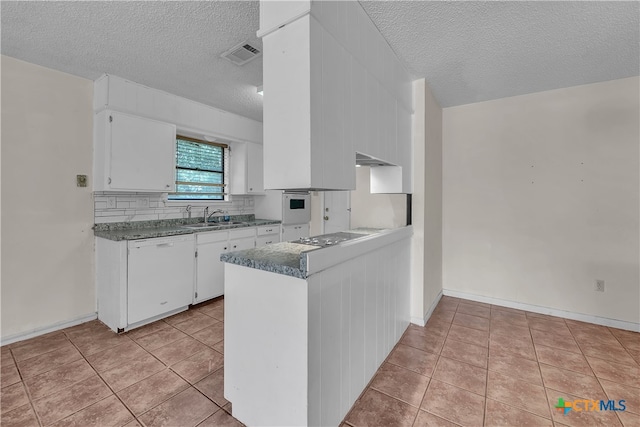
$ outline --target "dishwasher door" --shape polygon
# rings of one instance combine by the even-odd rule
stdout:
[[[129,325],[160,315],[179,308],[188,306],[191,302],[194,282],[195,248],[193,235],[151,239],[129,242],[128,269],[128,297],[127,312]]]

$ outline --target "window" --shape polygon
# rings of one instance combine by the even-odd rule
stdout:
[[[176,141],[176,191],[168,196],[169,200],[225,200],[225,166],[228,148],[226,145],[207,142],[181,136],[177,136]]]

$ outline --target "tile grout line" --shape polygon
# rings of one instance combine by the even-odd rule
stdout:
[[[62,335],[68,344],[69,343],[78,353],[80,357],[77,360],[84,360],[90,368],[91,372],[105,384],[111,393],[111,395],[104,398],[105,399],[100,399],[69,414],[61,419],[65,419],[76,414],[85,409],[109,398],[113,395],[120,401],[127,410],[133,419],[143,424],[139,419],[119,396],[109,383],[105,379],[102,375],[91,363],[88,359],[88,355],[85,355],[80,349],[73,339],[65,330],[62,330],[58,333],[54,335]],[[34,400],[25,382],[23,375],[15,357],[13,354],[13,348],[8,346],[7,349],[14,365],[19,378],[19,382],[22,386],[24,390],[30,406],[36,418],[36,420],[40,426],[44,425],[42,420],[34,405]],[[192,388],[212,402],[218,409],[214,413],[221,409],[228,413],[224,408],[216,403],[205,395],[199,390],[190,381],[171,369],[171,367],[160,360],[148,350],[140,345],[136,340],[128,336],[129,341],[141,348],[146,353],[162,364],[166,369],[177,374],[179,377],[184,379],[188,386],[185,390],[189,388]],[[167,323],[168,326],[183,333],[189,337],[196,340],[210,350],[220,354],[220,352],[187,333]],[[126,343],[121,344],[106,348],[95,353],[112,350]],[[50,353],[57,350],[56,348],[34,356],[24,360],[26,360]],[[68,386],[62,389],[66,390],[87,379],[87,377]],[[127,388],[140,382],[148,378],[153,375],[157,374],[157,372],[136,382],[124,388]],[[164,403],[176,395],[172,395],[167,399],[161,402],[157,405],[149,409],[150,410]],[[46,370],[37,374],[38,375],[46,373],[58,368],[58,366]],[[221,321],[211,316],[206,315],[205,313],[200,313],[214,320],[218,323],[224,323]],[[76,360],[62,364],[61,366],[76,362]],[[141,338],[152,334],[153,332],[150,333],[137,338]],[[206,328],[206,327],[196,331],[197,332]],[[215,344],[223,341],[222,339]],[[165,344],[170,346],[171,343]],[[161,318],[160,321],[165,322]],[[49,396],[42,396],[42,398]],[[209,372],[210,375],[213,372]],[[127,421],[131,422],[132,420]]]
[[[122,404],[130,414],[134,420],[137,420],[136,416],[124,402],[120,398],[110,385],[90,362],[80,349],[76,345],[66,333],[67,338],[77,350],[86,362],[100,379],[109,389],[112,393]],[[110,397],[109,396],[97,401],[63,418],[61,419],[63,420],[89,407],[106,399]],[[119,346],[115,346],[104,351],[110,350]]]
[[[179,394],[191,388],[212,402],[218,409],[211,414],[206,418],[198,423],[198,425],[205,421],[208,417],[214,414],[219,410],[224,410],[222,406],[220,406],[194,386],[196,384],[192,384],[189,380],[185,378],[177,372],[171,366],[164,363],[148,350],[141,345],[134,339],[129,338],[139,346],[145,351],[165,366],[165,369],[175,374],[184,381],[188,384],[188,387],[170,396],[166,399],[154,406],[141,413],[140,416],[144,415],[152,410],[165,403]],[[165,319],[159,319],[170,327],[183,333],[189,337],[196,340],[204,345],[208,348],[212,350],[217,352],[216,350],[210,347],[205,343],[203,343],[199,340],[191,335],[191,334],[181,330],[173,325],[163,320]],[[118,398],[132,414],[136,420],[142,425],[146,425],[139,417],[135,416],[130,408],[121,400],[119,396],[114,392]],[[179,363],[197,354],[205,351],[206,350],[201,350],[175,363]],[[126,388],[130,387],[158,373],[157,372],[127,387]],[[181,339],[178,339],[158,348],[162,348],[175,343]],[[212,374],[211,371],[208,375],[197,381],[198,382]],[[144,337],[160,331],[157,331],[137,338]],[[206,327],[199,330],[194,332],[194,333],[206,328]],[[206,315],[204,312],[200,314]],[[223,367],[218,368],[223,370]]]
[[[373,389],[386,395],[386,394],[376,389],[371,386],[378,372],[376,369],[376,372],[365,386],[362,391],[356,399],[349,410],[345,415],[341,422],[349,425],[354,427],[358,427],[345,420],[347,420],[352,411],[355,407],[357,402],[359,402],[364,395],[369,389]],[[398,346],[400,343],[400,339],[398,341],[382,363],[388,363],[387,361],[393,352]],[[401,336],[401,339],[408,330],[411,324],[409,324]],[[391,364],[395,366],[399,366],[392,363]]]
[[[553,425],[555,426],[556,422],[553,418],[553,408],[552,410],[553,403],[549,401],[549,395],[547,391],[548,389],[546,384],[544,375],[542,374],[542,370],[540,360],[538,359],[538,355],[534,345],[536,345],[533,336],[531,325],[529,325],[529,329],[531,337],[532,342],[534,347],[534,352],[536,359],[536,361],[542,382],[543,391],[545,399],[547,403],[547,407],[549,410],[549,414]],[[569,329],[563,319],[562,324]]]
[[[47,395],[42,396],[37,399],[33,399],[29,390],[25,382],[25,388],[27,392],[29,399],[38,420],[41,426],[44,426],[44,424],[41,420],[40,416],[36,410],[33,401],[43,399],[61,391],[66,390],[74,386],[79,383],[84,381],[89,378],[85,378],[83,379],[71,384],[68,386]],[[78,352],[82,358],[77,360],[84,360],[93,372],[98,375],[97,371],[94,368],[88,361],[84,355],[66,333],[62,330],[61,332],[69,342]],[[69,414],[61,419],[53,421],[57,422],[67,418],[88,407],[94,404],[103,400],[105,400],[101,399],[76,411]],[[42,372],[34,376],[40,375],[51,371],[59,367],[55,367],[47,371]],[[73,361],[59,366],[66,365],[70,363],[74,363],[77,361]],[[104,383],[108,388],[108,384]]]
[[[606,327],[609,332],[610,332],[623,348],[636,363],[639,367],[640,365],[640,364],[635,358],[633,354],[631,354],[630,349],[626,347],[622,341],[621,342],[617,335],[616,335],[610,330],[615,328]]]
[[[178,372],[174,370],[172,366],[166,364],[160,360],[148,350],[136,342],[144,350],[165,366],[165,369],[170,371],[177,375],[177,376],[188,384],[188,387],[170,396],[166,399],[154,406],[141,413],[140,416],[144,415],[152,410],[165,403],[179,394],[190,388],[192,388],[214,403],[219,409],[224,409],[218,405],[210,399],[199,390],[195,387],[195,383],[192,383],[186,378]],[[201,350],[173,364],[179,363],[197,354],[198,354],[203,352],[207,350]],[[173,325],[166,323],[171,327],[185,334],[189,337],[193,339],[197,339],[173,326]],[[162,371],[159,371],[125,388],[130,387]],[[162,348],[172,344],[180,340],[179,339],[158,348]],[[202,378],[197,381],[198,382],[212,374],[210,371],[209,374]],[[215,349],[211,349],[210,347],[203,343],[201,343],[211,350],[215,351]],[[142,423],[137,416],[136,418],[137,420]],[[127,406],[128,410],[130,408]]]
[[[208,418],[220,410],[224,410],[223,408],[199,390],[193,385],[189,383],[189,387],[186,388],[171,396],[170,398],[163,401],[157,405],[150,408],[144,412],[140,414],[140,417],[150,412],[154,409],[167,402],[178,395],[192,388],[193,389],[204,397],[212,403],[218,408],[211,414],[210,414],[204,419],[200,421],[195,425],[196,427],[206,420]],[[139,418],[134,416],[142,425],[146,426],[146,424],[142,422]]]
[[[67,339],[71,342],[91,368],[109,389],[112,393],[123,405],[129,412],[135,420],[144,425],[139,419],[133,412],[131,408],[123,401],[117,393],[112,387],[97,370],[90,362],[84,354],[76,345],[66,333]],[[127,337],[129,340],[138,346],[149,355],[155,359],[160,363],[165,366],[165,369],[170,369],[170,368],[137,342],[136,340],[129,337]],[[131,384],[126,387],[119,391],[121,391],[149,378],[154,375],[163,371],[161,370],[141,379],[135,383]],[[72,414],[69,415],[63,419],[67,418],[84,409],[94,404],[102,401],[108,398],[108,397],[105,398],[93,403],[85,408],[82,408]],[[162,404],[171,398],[175,396],[174,394],[167,399],[161,402],[157,405],[149,409],[150,410]],[[118,345],[111,347],[100,351],[100,352],[112,350],[120,346]],[[187,382],[191,387],[191,385],[187,380]],[[162,318],[161,321],[165,321]],[[124,343],[119,345],[124,345]],[[97,352],[93,354],[97,354]],[[181,392],[185,390],[179,391]]]
[[[540,362],[538,358],[537,353],[535,350],[535,342],[533,341],[533,337],[531,333],[531,328],[529,324],[527,328],[529,332],[536,359],[535,361],[507,351],[508,353],[513,355],[521,359],[535,362],[537,366],[541,381],[542,381],[542,386],[521,378],[511,377],[511,378],[528,383],[534,385],[542,387],[542,389],[547,406],[549,404],[546,391],[546,387],[544,385],[544,378],[541,371],[540,366]],[[549,418],[533,412],[525,408],[518,407],[508,403],[492,398],[494,400],[504,405],[545,419],[549,420],[554,424],[552,413],[549,414]],[[488,375],[489,371],[496,372],[505,375],[497,371],[492,370],[488,366],[487,373],[487,401],[489,400],[488,393]],[[485,421],[486,424],[486,418]]]
[[[426,394],[433,379],[432,375],[428,381],[426,386],[419,404],[418,409],[411,425],[414,426],[416,422],[421,410],[422,404],[424,401]],[[435,366],[434,368],[434,373],[435,371]],[[437,366],[437,362],[436,360],[436,364]]]
[[[21,383],[29,401],[29,404],[33,412],[40,427],[44,426],[44,425],[36,409],[32,398],[31,393],[25,382],[21,371],[19,367],[16,359],[13,353],[13,349],[9,347],[9,351],[17,371],[20,378],[20,383]]]
[[[461,360],[451,359],[459,363],[464,363],[464,364],[485,370],[485,395],[483,396],[477,393],[447,382],[440,380],[436,380],[461,390],[474,394],[483,398],[484,399],[482,419],[483,426],[486,413],[486,405],[487,401],[486,392],[488,378],[486,378],[489,372],[488,367],[489,348],[487,343],[487,368],[483,368]],[[429,384],[434,380],[433,375],[438,367],[441,359],[446,357],[441,354],[444,349],[444,346],[449,338],[449,335],[454,324],[455,314],[449,323],[449,327],[445,336],[443,345],[438,355]],[[432,414],[433,415],[444,419],[459,426],[460,424],[449,419],[441,417],[440,415]],[[459,300],[455,312],[457,314],[461,303]],[[474,328],[471,328],[465,325],[457,325],[470,329],[479,330]],[[464,314],[469,316],[473,316],[475,315],[460,312],[460,314]],[[462,342],[453,338],[451,338],[453,341]],[[489,325],[491,325],[491,319],[489,319]],[[475,316],[479,318],[485,318],[480,316]],[[463,342],[466,344],[473,344],[471,343]]]
[[[458,386],[441,380],[435,379],[433,377],[441,359],[446,357],[442,355],[442,351],[444,350],[444,346],[449,338],[449,334],[454,324],[453,321],[455,319],[455,315],[449,323],[449,327],[444,338],[444,342],[442,348],[438,354],[438,358],[435,365],[429,384],[430,385],[433,380],[442,382],[446,384],[456,388],[473,394],[484,398],[484,403],[483,408],[486,404],[486,396],[481,396],[474,392],[470,391]],[[448,418],[426,411],[435,416],[443,419],[456,425],[460,425],[460,424]],[[457,362],[466,364],[477,368],[484,369],[488,372],[488,368],[481,368],[466,362],[455,359],[451,359]],[[484,418],[486,414],[486,409],[483,409],[483,424],[484,424]],[[456,307],[455,313],[457,313],[460,304],[460,300]],[[461,312],[461,314],[467,314],[462,312]],[[488,347],[487,349],[487,355],[488,353]],[[461,342],[456,340],[454,341]],[[485,387],[486,389],[486,382]],[[426,390],[425,395],[426,397]],[[424,401],[424,395],[423,398]]]

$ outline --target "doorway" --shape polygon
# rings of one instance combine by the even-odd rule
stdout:
[[[345,231],[350,229],[351,212],[350,199],[351,191],[324,191],[323,210],[323,234],[336,233],[336,232]]]

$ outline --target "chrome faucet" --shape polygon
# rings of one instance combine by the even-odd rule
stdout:
[[[207,215],[208,211],[208,207],[206,208],[205,209],[205,222],[209,222],[210,217],[217,213],[222,213],[225,212],[221,209],[217,209]]]

